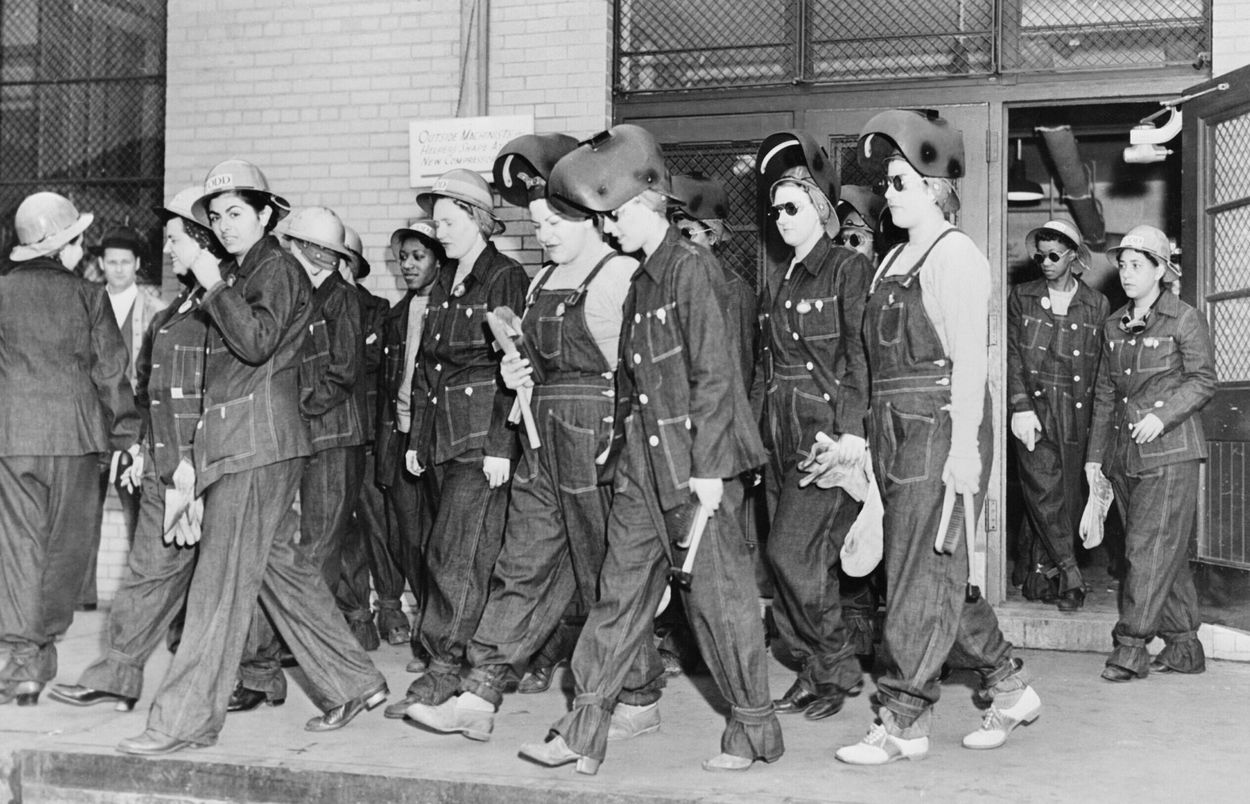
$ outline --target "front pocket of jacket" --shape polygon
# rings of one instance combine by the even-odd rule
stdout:
[[[1172,455],[1180,455],[1192,450],[1195,459],[1198,455],[1196,425],[1192,415],[1178,426],[1169,431],[1163,433],[1152,441],[1139,445],[1140,455],[1144,458],[1160,458]],[[1139,421],[1146,415],[1154,411],[1147,409],[1137,411],[1137,417]]]
[[[802,300],[796,307],[795,317],[797,330],[803,339],[809,341],[821,341],[837,338],[840,333],[840,321],[838,296],[823,298]]]
[[[1143,338],[1140,334],[1137,338],[1136,370],[1137,374],[1153,374],[1180,367],[1181,363],[1174,337],[1151,337]]]
[[[450,330],[449,345],[455,347],[468,347],[483,346],[487,344],[489,340],[486,335],[485,322],[486,304],[464,304],[454,303],[446,313],[452,318],[448,325]]]
[[[894,447],[891,464],[886,473],[890,480],[898,484],[909,484],[922,482],[930,478],[932,471],[934,437],[937,429],[936,420],[931,416],[899,410],[888,402],[886,408],[889,437]]]
[[[1021,319],[1023,327],[1022,346],[1028,350],[1038,349],[1043,351],[1048,349],[1054,334],[1054,324],[1050,321],[1034,316],[1024,314]]]
[[[683,346],[683,341],[678,325],[675,302],[646,313],[645,324],[652,362],[657,362],[681,353]]]
[[[207,408],[204,413],[205,426],[203,435],[207,463],[212,464],[220,461],[245,458],[256,454],[256,442],[255,399],[253,394],[245,397]]]
[[[171,388],[175,397],[188,398],[199,398],[202,394],[202,378],[204,351],[203,346],[190,346],[174,344],[172,360],[173,358]]]
[[[672,485],[679,488],[687,485],[691,472],[691,451],[692,439],[687,416],[682,416],[669,419],[658,419],[657,423],[659,431],[658,444],[649,444],[649,448],[663,450],[664,463],[668,468]],[[653,450],[652,456],[654,464],[658,463]]]
[[[460,385],[449,385],[440,404],[448,422],[451,444],[455,445],[476,437],[484,437],[489,430],[496,386],[493,379]]]

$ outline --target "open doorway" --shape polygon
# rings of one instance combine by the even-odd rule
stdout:
[[[1155,103],[1102,103],[1009,107],[1007,125],[1008,192],[1005,196],[1005,286],[1010,287],[1043,278],[1029,234],[1053,219],[1072,223],[1092,252],[1081,279],[1093,290],[1104,295],[1112,312],[1126,301],[1114,267],[1103,252],[1134,226],[1145,224],[1164,230],[1178,245],[1181,239],[1181,149],[1179,137],[1153,151],[1158,161],[1125,161],[1131,127],[1161,108]],[[1084,550],[1072,524],[1070,538],[1079,577],[1057,562],[1026,514],[1025,494],[1036,494],[1022,478],[1018,459],[1023,447],[1009,427],[1005,429],[1007,484],[1005,520],[1007,599],[1037,607],[1040,613],[1085,611],[1114,616],[1124,564],[1122,527],[1114,508],[1106,524],[1106,540],[1094,550]],[[1088,492],[1080,475],[1084,454],[1057,473],[1076,471],[1079,479],[1067,486],[1074,491],[1061,494],[1068,515],[1074,506],[1078,521]],[[1065,426],[1075,431],[1067,437],[1069,446],[1081,438],[1085,428],[1073,422],[1091,411],[1079,402],[1071,400]],[[1080,601],[1063,591],[1078,581],[1084,591]],[[1079,399],[1082,390],[1078,381],[1069,400]],[[1050,311],[1050,298],[1042,297],[1040,304]]]

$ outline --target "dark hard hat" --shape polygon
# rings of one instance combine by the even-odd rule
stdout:
[[[771,196],[772,187],[792,168],[803,167],[811,174],[810,184],[824,194],[832,205],[836,205],[839,199],[840,182],[834,165],[825,148],[808,132],[800,130],[786,130],[769,135],[763,140],[757,154],[756,163],[757,186],[763,195]],[[807,180],[795,183],[808,184]]]
[[[836,207],[837,218],[844,220],[851,211],[858,213],[865,221],[867,228],[875,232],[878,226],[881,213],[885,205],[884,197],[874,192],[871,188],[860,185],[847,185],[841,189],[841,198]]]
[[[684,205],[684,211],[689,217],[699,221],[718,220],[725,221],[729,215],[728,197],[721,181],[698,173],[673,175],[672,180],[673,195]]]
[[[671,180],[660,146],[652,135],[642,127],[622,123],[585,141],[557,162],[548,179],[548,195],[569,203],[578,208],[593,212],[611,212],[648,189],[674,199]]]
[[[908,110],[896,109],[882,112],[871,118],[861,131],[858,146],[858,159],[867,167],[879,166],[896,153],[906,159],[919,174],[929,177],[957,179],[964,175],[964,153],[962,133],[932,110]]]
[[[524,134],[512,140],[502,147],[494,162],[493,175],[495,187],[505,202],[520,207],[526,207],[530,201],[545,197],[547,180],[555,163],[578,146],[577,140],[563,133]]]

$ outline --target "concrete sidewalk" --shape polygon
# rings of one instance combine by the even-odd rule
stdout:
[[[342,731],[316,735],[303,731],[303,722],[318,712],[293,682],[287,705],[231,716],[216,746],[157,759],[124,758],[112,750],[119,739],[143,732],[146,709],[170,658],[163,650],[149,663],[146,694],[133,714],[119,714],[104,706],[76,710],[43,697],[37,707],[0,706],[0,774],[15,801],[558,801],[1064,801],[1243,801],[1250,786],[1250,764],[1244,755],[1250,731],[1250,664],[1213,661],[1202,676],[1153,675],[1145,680],[1117,686],[1100,680],[1101,654],[1020,651],[1045,705],[1042,717],[995,752],[972,752],[959,747],[960,736],[979,725],[979,713],[970,702],[970,679],[957,675],[945,686],[927,761],[857,769],[833,760],[834,748],[858,740],[873,719],[868,694],[852,699],[840,715],[814,724],[796,716],[783,719],[787,752],[779,762],[740,774],[708,774],[698,764],[717,752],[723,705],[708,676],[672,679],[662,702],[663,724],[660,733],[612,746],[598,777],[578,776],[569,766],[547,770],[517,758],[520,743],[539,739],[568,704],[568,692],[507,697],[490,743],[434,734],[370,711]],[[61,647],[61,682],[72,682],[97,653],[105,613],[80,614]],[[385,645],[371,656],[389,680],[394,701],[412,678],[402,670],[408,650]],[[771,684],[775,696],[790,686],[791,674],[774,663]]]

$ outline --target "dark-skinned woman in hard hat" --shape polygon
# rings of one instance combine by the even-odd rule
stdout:
[[[487,605],[468,649],[470,669],[458,696],[437,706],[414,704],[406,715],[436,731],[462,733],[471,739],[488,739],[510,675],[523,666],[558,628],[572,598],[579,594],[585,611],[596,601],[605,544],[610,489],[599,483],[596,459],[606,448],[612,431],[613,381],[624,299],[637,261],[617,254],[605,241],[592,214],[547,198],[548,178],[560,158],[578,146],[574,138],[557,134],[525,135],[505,145],[495,161],[495,183],[506,202],[528,207],[538,240],[551,261],[539,270],[529,289],[521,325],[527,349],[504,357],[500,371],[507,387],[532,389],[531,406],[541,445],[533,448],[526,438],[512,487],[504,545],[496,564]]]
[[[311,447],[308,426],[301,415],[298,373],[302,347],[312,320],[312,286],[301,264],[269,233],[290,206],[271,191],[261,170],[243,160],[226,160],[208,173],[202,197],[192,206],[197,219],[208,224],[232,259],[222,263],[203,253],[191,267],[205,292],[200,305],[211,321],[206,348],[204,410],[195,436],[196,488],[205,497],[199,559],[190,590],[182,642],[150,710],[146,732],[118,744],[123,753],[150,755],[215,743],[224,721],[250,622],[259,600],[300,664],[312,698],[328,708],[323,716],[311,719],[304,727],[312,732],[340,728],[365,709],[378,705],[387,695],[386,683],[352,636],[318,568],[298,554],[295,539],[300,524],[292,506]]]
[[[1200,461],[1207,457],[1207,444],[1200,411],[1215,393],[1217,380],[1212,345],[1205,316],[1173,294],[1171,286],[1180,280],[1180,269],[1171,262],[1171,246],[1165,233],[1147,224],[1132,228],[1106,256],[1117,266],[1120,282],[1130,301],[1105,320],[1103,349],[1095,389],[1086,473],[1103,473],[1110,481],[1124,528],[1128,570],[1121,587],[1119,618],[1112,631],[1113,649],[1101,674],[1109,682],[1125,682],[1146,677],[1150,672],[1193,674],[1205,671],[1205,652],[1196,632],[1200,624],[1198,601],[1188,562],[1188,549],[1196,522]],[[1152,660],[1146,646],[1157,636],[1165,646]]]
[[[938,539],[946,499],[962,509],[966,499],[973,505],[962,514],[974,523],[979,516],[990,473],[992,428],[988,376],[988,312],[991,281],[988,263],[973,241],[946,221],[946,215],[959,207],[954,181],[963,175],[963,135],[933,113],[897,110],[874,115],[860,135],[860,159],[870,167],[886,168],[885,198],[894,224],[908,231],[909,241],[892,250],[875,276],[865,308],[863,332],[871,376],[871,449],[884,507],[884,560],[887,576],[887,605],[882,652],[887,672],[878,680],[879,720],[859,743],[838,749],[835,757],[850,764],[875,765],[927,755],[933,707],[940,695],[940,668],[950,655],[981,675],[982,696],[992,700],[979,729],[963,738],[965,748],[990,749],[1001,746],[1015,726],[1038,718],[1042,703],[1025,679],[988,601],[969,583],[971,554],[958,516]]]
[[[719,740],[721,753],[703,763],[706,770],[746,770],[757,760],[775,761],[785,750],[768,691],[766,655],[754,581],[753,557],[739,526],[743,474],[762,464],[765,457],[738,368],[737,339],[722,315],[723,279],[711,252],[684,239],[665,217],[672,194],[671,181],[657,142],[644,128],[624,124],[597,135],[563,158],[552,173],[551,186],[566,185],[560,199],[602,217],[605,230],[625,253],[640,251],[645,260],[633,279],[623,312],[612,449],[606,463],[616,476],[599,597],[590,613],[574,655],[575,708],[553,726],[547,741],[522,745],[521,755],[548,767],[574,763],[579,773],[595,773],[606,754],[608,739],[638,737],[658,730],[663,668],[653,643],[653,618],[666,586],[670,562],[681,564],[686,551],[669,545],[693,535],[692,523],[706,523],[684,602],[702,654],[732,711]]]
[[[779,714],[801,714],[811,721],[839,713],[847,696],[858,694],[863,685],[863,673],[842,612],[838,562],[843,543],[862,506],[844,487],[821,488],[808,481],[809,458],[822,438],[832,440],[836,463],[863,476],[868,379],[866,358],[860,337],[865,292],[872,268],[863,256],[832,244],[825,231],[838,199],[839,184],[826,150],[806,131],[782,131],[764,138],[757,161],[760,195],[769,198],[768,216],[787,247],[786,261],[765,284],[761,309],[761,353],[757,371],[764,386],[763,425],[772,449],[772,520],[766,547],[775,586],[773,612],[779,636],[773,643],[774,654],[797,672],[794,682],[775,704]]]
[[[410,685],[405,702],[438,705],[457,691],[467,643],[476,628],[486,601],[491,572],[501,547],[512,467],[517,455],[516,433],[506,423],[515,395],[499,384],[499,355],[494,351],[484,315],[500,306],[521,309],[528,277],[518,263],[500,252],[488,239],[504,230],[493,210],[493,198],[487,182],[471,170],[453,169],[437,179],[431,190],[417,195],[418,204],[432,217],[447,258],[433,285],[413,376],[407,469],[414,474],[428,474],[437,494],[434,522],[425,553],[427,581],[420,639],[430,660],[424,674]]]
[[[57,674],[57,639],[70,626],[87,563],[101,487],[97,465],[101,453],[126,450],[139,462],[140,421],[127,375],[128,356],[104,289],[70,273],[83,257],[83,235],[94,216],[80,213],[69,199],[51,192],[38,192],[21,201],[13,220],[19,243],[10,254],[11,265],[0,277],[0,586],[0,638],[10,649],[0,673],[0,704],[35,705],[45,684]]]
[[[49,692],[52,699],[80,707],[110,702],[119,711],[130,711],[141,694],[144,666],[184,607],[198,551],[186,543],[200,520],[191,510],[166,528],[167,493],[173,490],[183,506],[195,497],[195,470],[192,455],[195,426],[201,413],[205,340],[209,321],[199,304],[204,292],[190,268],[204,249],[223,259],[227,256],[209,229],[196,222],[190,207],[202,194],[202,184],[181,191],[155,211],[165,222],[165,250],[184,289],[150,324],[136,370],[136,402],[145,419],[139,515],[125,575],[110,607],[105,648],[74,685],[58,684]]]

